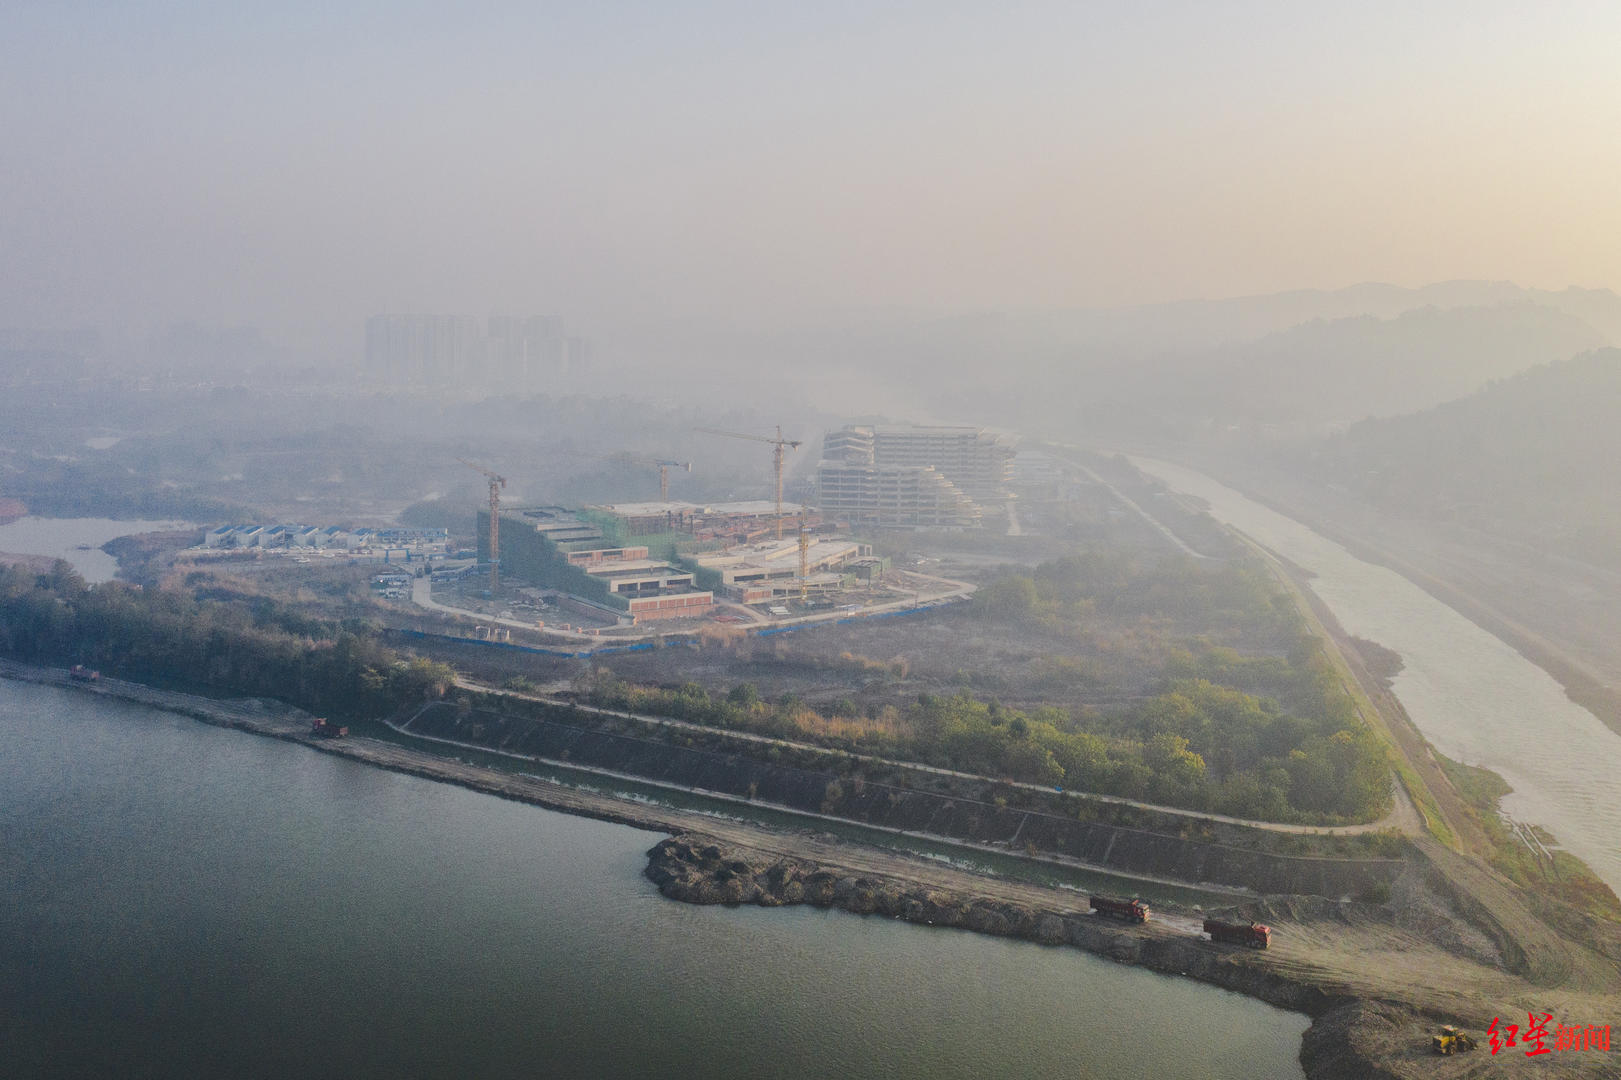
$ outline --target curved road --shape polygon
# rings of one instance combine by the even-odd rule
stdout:
[[[469,621],[496,624],[564,638],[570,641],[602,646],[631,643],[651,639],[667,633],[683,631],[683,627],[659,626],[641,633],[604,635],[566,631],[549,626],[540,628],[530,622],[477,613],[449,606],[434,600],[431,594],[431,579],[420,578],[413,581],[411,600],[418,606]],[[867,607],[855,612],[841,610],[769,621],[769,629],[796,629],[845,619],[880,615],[913,608],[933,607],[968,599],[978,588],[971,583],[926,575],[915,575],[939,582],[942,587],[940,591],[927,593],[917,592],[913,596]],[[748,625],[728,624],[731,628],[753,632],[763,628],[758,613],[749,612],[758,622]],[[741,606],[717,599],[717,606],[730,608]],[[711,625],[700,620],[693,620],[698,625]]]
[[[686,721],[583,704],[544,694],[526,694],[497,688],[458,678],[457,685],[469,690],[572,708],[582,711],[788,749],[841,754],[851,758],[895,768],[978,782],[998,782],[1030,791],[1051,794],[1055,788],[1024,782],[999,780],[993,777],[869,754],[835,750],[825,746],[751,733],[704,726]],[[1413,836],[1423,831],[1421,819],[1401,785],[1393,782],[1394,799],[1391,811],[1374,822],[1340,826],[1316,826],[1268,822],[1157,804],[1124,797],[1077,791],[1067,792],[1075,797],[1192,819],[1205,820],[1283,833],[1319,835],[1354,835],[1394,828]]]

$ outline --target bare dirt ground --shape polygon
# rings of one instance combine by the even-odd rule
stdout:
[[[1167,619],[1097,614],[1081,626],[1050,629],[1031,622],[1012,623],[982,617],[964,605],[920,615],[808,628],[769,638],[744,638],[699,652],[679,649],[601,658],[594,662],[629,681],[666,684],[695,681],[713,693],[750,681],[769,699],[792,693],[813,704],[849,697],[857,706],[904,704],[921,692],[952,693],[962,690],[1021,709],[1051,704],[1074,711],[1122,708],[1153,692],[1169,654],[1203,636],[1223,641],[1220,629]]]

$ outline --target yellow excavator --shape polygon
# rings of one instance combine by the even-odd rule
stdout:
[[[1471,1036],[1451,1025],[1446,1025],[1441,1028],[1439,1033],[1432,1037],[1432,1046],[1435,1053],[1443,1055],[1450,1055],[1459,1051],[1475,1050],[1477,1044]]]

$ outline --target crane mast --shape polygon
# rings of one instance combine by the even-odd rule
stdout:
[[[647,466],[658,469],[660,484],[660,502],[668,502],[669,482],[668,476],[670,468],[679,468],[691,473],[693,463],[662,459],[646,459],[627,455],[616,455],[616,460],[623,460],[626,464]]]
[[[699,432],[772,444],[774,448],[773,455],[775,482],[776,538],[782,540],[782,517],[783,475],[786,450],[796,448],[803,444],[801,440],[789,440],[782,438],[781,425],[776,425],[776,438],[709,428],[697,428]]]
[[[489,529],[491,568],[491,592],[493,596],[499,590],[499,515],[500,491],[507,483],[506,478],[480,465],[458,457],[459,462],[481,473],[487,478],[489,491],[490,519]]]
[[[799,570],[800,600],[802,604],[808,599],[808,552],[810,545],[810,541],[805,529],[804,517],[802,513],[799,520],[798,550],[799,554]]]

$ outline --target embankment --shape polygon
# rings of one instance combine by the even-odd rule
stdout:
[[[1367,1002],[1339,988],[1291,975],[1253,952],[1213,944],[1189,933],[1173,933],[1154,926],[1132,927],[1107,922],[1078,908],[994,898],[880,875],[850,873],[842,868],[725,847],[700,834],[662,840],[650,850],[646,876],[669,898],[697,904],[755,904],[769,907],[804,904],[1031,941],[1050,946],[1069,946],[1123,963],[1191,978],[1312,1016],[1314,1022],[1303,1039],[1301,1061],[1310,1080],[1397,1077],[1378,1060],[1381,1040],[1365,1036],[1369,1027],[1403,1032],[1425,1021],[1409,1009]]]
[[[807,813],[825,814],[881,828],[1056,856],[1118,873],[1248,889],[1264,893],[1303,893],[1338,898],[1389,885],[1406,863],[1400,859],[1285,855],[1098,822],[974,798],[864,780],[832,771],[824,771],[541,718],[436,704],[422,711],[410,723],[409,732],[522,756],[591,767]]]

